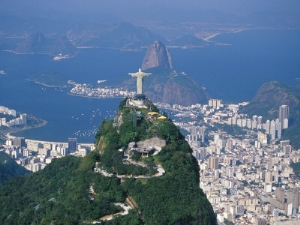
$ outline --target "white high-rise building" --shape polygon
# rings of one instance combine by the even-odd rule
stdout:
[[[258,118],[257,115],[253,115],[252,119],[253,121],[257,121]]]
[[[285,105],[281,105],[279,108],[279,116],[278,114],[279,119],[280,123],[281,121],[281,125],[282,129],[284,129],[288,128],[288,124],[289,112],[289,106]]]
[[[265,124],[265,126],[266,134],[270,134],[270,122],[268,119]]]
[[[262,124],[262,119],[263,117],[262,116],[258,116],[257,118],[258,124]]]
[[[288,118],[284,118],[283,123],[282,129],[283,128],[284,129],[288,128]]]
[[[277,138],[280,139],[281,137],[282,129],[281,122],[280,124],[279,119],[276,119],[275,125],[276,127]]]
[[[291,145],[284,145],[283,148],[283,152],[288,155],[291,153]]]
[[[281,141],[280,142],[280,147],[282,147],[286,145],[290,145],[290,140],[283,140]]]
[[[208,105],[211,107],[216,108],[214,109],[219,109],[220,108],[222,103],[221,102],[223,101],[216,99],[209,99]]]
[[[244,119],[241,119],[241,125],[242,127],[246,127],[247,123],[247,119],[246,118],[242,118]]]
[[[251,119],[248,118],[246,121],[246,124],[247,128],[251,129],[252,127],[252,123]]]
[[[220,138],[219,134],[214,134],[214,143],[217,144]]]
[[[233,140],[231,139],[227,139],[226,145],[226,149],[230,151],[233,149]]]
[[[23,125],[26,125],[27,123],[27,114],[21,114],[20,117],[21,120]]]
[[[257,121],[255,120],[253,120],[251,125],[252,129],[257,129]]]
[[[271,140],[275,140],[276,138],[276,125],[274,120],[272,120],[270,124],[270,130]]]
[[[204,142],[205,138],[204,140],[205,136],[205,128],[203,125],[201,128],[200,126],[199,133],[199,137],[200,137],[202,142]]]
[[[237,117],[235,116],[233,117],[232,118],[232,125],[236,125],[237,123]]]
[[[232,178],[234,175],[234,168],[232,167],[226,167],[226,176],[229,176],[227,177]]]

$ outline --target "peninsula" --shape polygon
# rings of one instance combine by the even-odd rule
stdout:
[[[66,78],[62,75],[57,73],[51,72],[41,72],[31,76],[26,80],[34,82],[40,84],[47,87],[56,87],[65,88],[70,86],[69,82],[68,84],[68,79]]]
[[[7,135],[30,129],[33,129],[41,127],[47,124],[47,121],[41,119],[29,114],[29,115],[25,114],[21,114],[13,109],[10,109],[6,107],[2,106],[0,106],[0,144],[1,142],[5,143],[6,139],[6,135]]]

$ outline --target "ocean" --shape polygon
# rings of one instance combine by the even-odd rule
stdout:
[[[54,72],[59,73],[70,79],[80,83],[96,84],[97,80],[114,80],[118,82],[128,77],[128,72],[136,72],[141,66],[146,49],[139,52],[129,52],[99,49],[81,49],[76,57],[59,61],[53,61],[53,57],[45,55],[24,55],[0,51],[0,71],[4,70],[7,74],[0,74],[0,104],[24,113],[31,114],[48,121],[47,125],[41,128],[24,131],[17,134],[26,138],[53,141],[66,141],[70,137],[77,137],[79,142],[94,142],[95,133],[102,119],[108,119],[114,116],[121,99],[95,99],[71,96],[66,89],[53,89],[25,80],[32,75],[39,72]],[[298,84],[300,76],[300,30],[247,30],[243,32],[222,34],[213,38],[210,46],[196,49],[169,49],[173,62],[174,69],[184,71],[201,85],[203,85],[212,97],[221,99],[227,102],[233,102],[250,101],[254,96],[258,88],[266,81],[277,80],[287,84]]]

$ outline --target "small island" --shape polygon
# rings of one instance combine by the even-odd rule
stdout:
[[[38,84],[41,84],[48,87],[54,87],[65,88],[70,86],[70,84],[68,84],[68,79],[62,75],[58,73],[52,72],[41,72],[31,76],[26,80],[34,82]]]

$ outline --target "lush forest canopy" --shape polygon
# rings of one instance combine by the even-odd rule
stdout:
[[[55,87],[61,87],[66,86],[68,85],[67,81],[69,80],[62,75],[57,73],[49,72],[41,72],[30,76],[28,80],[31,81],[43,84],[48,86]]]
[[[8,180],[13,177],[17,176],[21,176],[26,175],[32,173],[23,167],[17,164],[10,156],[3,152],[0,152],[0,185],[4,182]]]

